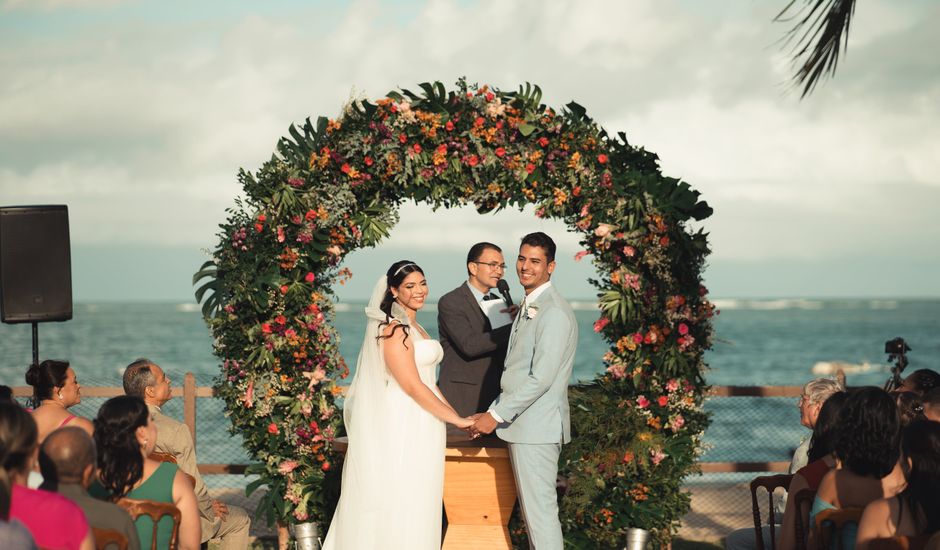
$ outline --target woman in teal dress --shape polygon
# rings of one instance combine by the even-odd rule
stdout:
[[[100,482],[113,500],[127,498],[172,503],[181,511],[178,549],[183,550],[197,550],[200,546],[200,523],[197,502],[192,485],[176,464],[149,459],[156,443],[157,429],[144,402],[137,397],[119,396],[108,400],[102,405],[94,422],[96,447],[98,451],[98,474]],[[152,543],[153,523],[149,517],[141,516],[135,521],[142,548],[150,548]],[[164,517],[158,524],[156,547],[161,550],[168,550],[172,531],[172,518]]]
[[[815,515],[826,509],[862,508],[871,502],[883,498],[893,497],[905,487],[905,479],[899,463],[900,448],[900,418],[896,403],[891,395],[878,387],[863,387],[851,391],[839,413],[834,444],[834,451],[838,461],[838,468],[827,473],[822,479],[810,513],[810,525],[815,525]],[[858,525],[848,524],[842,529],[843,548],[854,548]],[[811,540],[810,548],[818,544]]]

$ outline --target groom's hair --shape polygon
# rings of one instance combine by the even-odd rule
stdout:
[[[549,262],[555,261],[556,245],[552,238],[542,232],[535,232],[527,235],[522,238],[521,245],[526,245],[535,247],[539,247],[543,249]]]
[[[502,253],[501,248],[494,244],[487,242],[480,242],[473,245],[468,252],[467,257],[467,264],[474,262],[479,260],[485,250],[490,249]],[[472,275],[469,269],[469,265],[467,268],[468,276]]]

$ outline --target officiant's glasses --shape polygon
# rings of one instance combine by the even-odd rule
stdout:
[[[507,267],[505,263],[487,262],[473,261],[473,263],[488,266],[489,268],[494,270],[499,269],[504,271]]]

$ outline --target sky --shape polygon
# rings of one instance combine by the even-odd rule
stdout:
[[[73,292],[76,301],[192,301],[191,277],[218,242],[217,228],[241,191],[235,176],[239,168],[257,170],[292,123],[320,116],[336,117],[350,98],[378,98],[397,88],[417,89],[420,82],[441,81],[450,89],[459,77],[511,91],[527,81],[541,86],[545,103],[557,108],[576,100],[610,133],[624,131],[630,142],[659,154],[664,174],[688,181],[716,211],[700,225],[709,232],[712,250],[704,280],[717,298],[840,297],[938,297],[940,218],[940,37],[935,30],[940,4],[928,1],[858,0],[847,52],[836,75],[803,100],[789,82],[792,67],[781,39],[789,26],[772,20],[787,1],[569,0],[487,0],[304,2],[57,0],[0,0],[0,205],[68,204],[70,217]],[[586,281],[593,273],[589,259],[574,263],[578,239],[559,222],[536,220],[531,210],[480,216],[470,209],[432,211],[424,205],[405,205],[391,237],[374,249],[357,250],[346,259],[355,278],[337,292],[342,300],[362,299],[390,262],[406,257],[422,264],[437,297],[462,282],[466,251],[472,243],[488,239],[503,247],[511,261],[522,234],[545,230],[560,243],[555,280],[572,300],[591,300],[596,292]]]

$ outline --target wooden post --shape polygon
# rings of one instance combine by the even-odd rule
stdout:
[[[183,389],[184,422],[188,427],[193,437],[194,451],[195,453],[196,439],[196,384],[194,375],[188,371],[184,376]]]

